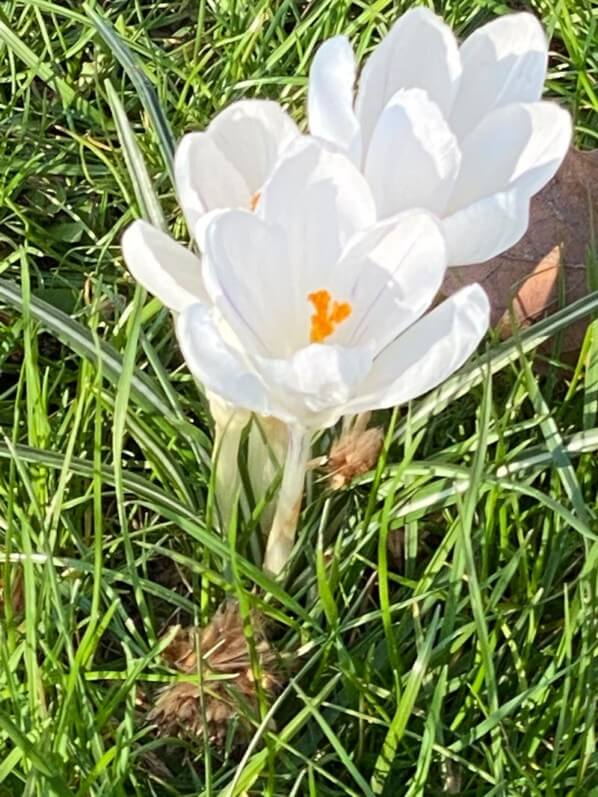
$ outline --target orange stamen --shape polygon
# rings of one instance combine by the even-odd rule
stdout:
[[[328,290],[322,289],[308,294],[308,300],[313,306],[315,311],[311,317],[310,342],[315,343],[322,342],[334,332],[336,326],[348,318],[352,314],[352,309],[349,302],[343,302],[333,301],[331,307],[331,296]]]
[[[256,191],[250,198],[249,202],[249,206],[251,211],[255,211],[256,208],[261,196],[261,192],[260,191]]]

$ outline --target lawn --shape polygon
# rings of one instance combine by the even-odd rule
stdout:
[[[4,0],[0,13],[0,797],[192,795],[319,795],[568,797],[598,794],[598,763],[595,750],[598,626],[598,320],[598,292],[562,308],[506,342],[491,332],[475,358],[440,390],[376,419],[387,431],[379,466],[346,489],[332,491],[319,471],[311,472],[290,577],[277,583],[255,564],[259,511],[242,510],[226,536],[213,523],[212,428],[205,401],[179,355],[169,311],[135,284],[122,263],[119,241],[126,226],[137,217],[164,218],[175,238],[189,240],[170,180],[173,147],[183,133],[204,128],[217,111],[241,96],[279,99],[303,127],[308,66],[320,41],[341,32],[349,35],[361,60],[411,2],[330,0],[112,1]],[[183,677],[163,653],[177,626],[205,626],[225,598],[237,600],[247,633],[258,613],[275,652],[278,687],[274,698],[258,689],[258,715],[241,705],[222,742],[204,745],[190,735],[157,735],[147,717],[163,688]],[[547,92],[574,115],[578,148],[598,147],[598,9],[592,0],[545,0],[505,3],[488,0],[447,0],[434,6],[462,37],[502,12],[526,7],[541,17],[552,41]],[[578,360],[560,362],[562,335],[579,318],[588,326]],[[335,436],[330,429],[316,441],[316,454],[326,454]],[[239,466],[247,482],[245,449]],[[590,249],[588,271],[598,262]]]

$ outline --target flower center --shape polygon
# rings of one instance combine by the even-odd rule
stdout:
[[[261,193],[260,191],[256,191],[250,198],[249,202],[249,206],[251,211],[255,211],[256,208],[260,199]]]
[[[352,312],[351,304],[348,302],[343,302],[333,301],[329,291],[324,289],[320,289],[307,295],[308,301],[312,304],[315,311],[311,316],[310,342],[315,343],[319,343],[323,341],[335,331],[336,326],[348,318]]]

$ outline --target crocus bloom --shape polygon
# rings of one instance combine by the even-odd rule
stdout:
[[[436,386],[463,363],[477,345],[488,327],[489,307],[486,295],[477,284],[461,290],[422,318],[441,286],[446,266],[444,237],[434,217],[426,211],[407,211],[377,223],[374,198],[363,176],[348,158],[307,138],[294,143],[263,188],[255,212],[233,210],[219,214],[206,229],[203,269],[205,287],[212,301],[189,305],[177,320],[177,331],[182,351],[192,373],[210,390],[236,406],[279,419],[289,425],[289,446],[277,510],[268,543],[265,566],[275,573],[283,569],[293,542],[312,430],[334,424],[344,415],[401,404]]]
[[[449,265],[465,265],[485,261],[516,243],[527,230],[530,198],[550,180],[565,156],[571,137],[571,116],[552,102],[540,102],[547,66],[547,42],[540,24],[530,13],[506,15],[476,30],[460,47],[450,29],[428,9],[416,8],[405,13],[370,55],[363,69],[354,103],[355,63],[351,47],[345,36],[334,37],[323,44],[315,56],[310,73],[308,105],[310,132],[348,152],[367,178],[381,219],[411,207],[426,208],[442,219]]]
[[[203,283],[201,259],[161,230],[142,220],[137,220],[126,229],[122,239],[122,249],[126,264],[136,280],[175,314],[180,314],[190,303],[211,301]],[[246,409],[234,406],[208,391],[207,396],[215,427],[215,435],[213,452],[215,472],[215,494],[223,528],[227,528],[240,491],[240,480],[237,459],[242,434],[252,415]],[[265,494],[275,476],[275,461],[282,462],[284,458],[286,431],[282,424],[271,419],[263,419],[260,429],[253,423],[249,435],[252,482],[257,497]],[[267,509],[263,514],[265,523],[269,514]]]
[[[264,100],[243,100],[231,104],[214,118],[205,131],[190,133],[183,137],[177,149],[175,159],[175,179],[178,198],[191,230],[201,243],[203,230],[214,212],[220,209],[237,208],[253,208],[258,201],[261,189],[286,146],[300,134],[293,120],[276,102]]]
[[[222,209],[237,208],[253,209],[259,200],[260,191],[287,145],[300,135],[296,124],[276,102],[263,100],[246,100],[233,103],[215,116],[205,131],[189,133],[182,138],[175,155],[175,174],[176,192],[190,229],[194,233],[204,229],[212,216]],[[126,263],[133,276],[150,292],[175,313],[180,313],[189,303],[209,301],[203,285],[200,259],[161,231],[140,220],[130,226],[123,237],[122,246]]]
[[[204,230],[211,217],[221,209],[234,207],[253,208],[259,200],[260,190],[286,146],[299,135],[298,127],[276,102],[262,100],[246,100],[233,103],[215,117],[205,131],[190,133],[182,138],[175,155],[175,173],[176,191],[190,229],[201,246]],[[197,301],[210,301],[203,286],[200,258],[159,230],[142,221],[136,221],[124,234],[122,244],[125,261],[133,276],[150,292],[175,313],[181,313],[187,305]],[[249,419],[249,414],[208,394],[215,423],[216,495],[225,526],[228,522],[239,487],[237,455],[241,435]],[[285,430],[278,424],[264,419],[263,424],[267,440],[254,424],[250,431],[250,457],[254,467],[254,488],[259,496],[263,494],[273,473],[272,456],[276,457],[285,447]]]

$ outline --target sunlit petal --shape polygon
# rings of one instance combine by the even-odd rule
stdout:
[[[138,220],[127,228],[121,242],[124,259],[129,270],[139,283],[167,307],[176,312],[180,312],[188,305],[198,301],[207,301],[207,296],[202,279],[201,260],[190,251],[175,241],[171,237],[144,221]]]

